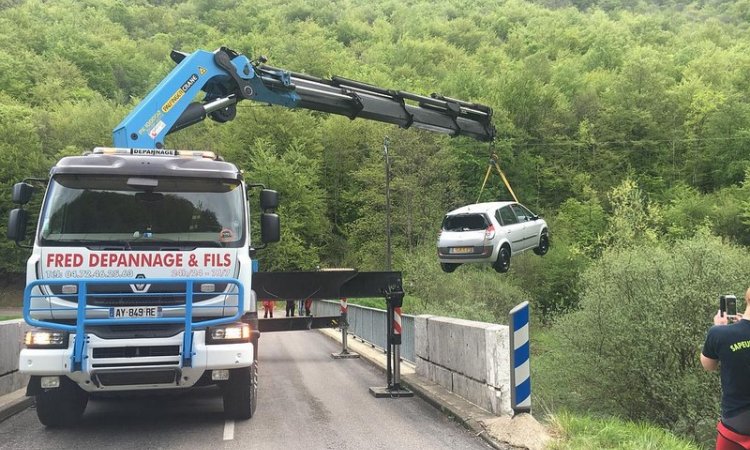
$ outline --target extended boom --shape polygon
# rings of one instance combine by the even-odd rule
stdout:
[[[146,148],[162,148],[165,136],[210,117],[219,122],[231,121],[236,115],[236,104],[243,99],[292,108],[301,108],[345,116],[351,119],[360,118],[395,124],[403,128],[413,127],[455,136],[466,136],[482,141],[492,141],[495,134],[490,107],[433,94],[429,97],[407,92],[390,90],[335,76],[327,80],[264,65],[265,58],[253,63],[246,56],[223,47],[213,52],[199,50],[189,54],[173,51],[171,57],[178,64],[162,82],[114,129],[113,138],[115,147]],[[202,99],[193,102],[199,90],[206,93]]]

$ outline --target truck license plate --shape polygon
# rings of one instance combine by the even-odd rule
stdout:
[[[116,319],[139,318],[155,318],[162,317],[162,306],[132,306],[130,307],[111,307],[109,313],[109,317]]]
[[[472,253],[473,251],[473,247],[454,247],[450,248],[449,253],[456,254],[463,254]]]

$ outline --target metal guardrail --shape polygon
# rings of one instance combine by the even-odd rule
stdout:
[[[356,305],[349,303],[348,310],[349,332],[357,337],[384,350],[387,345],[387,317],[386,310],[372,308]],[[402,315],[402,333],[401,358],[412,363],[416,363],[414,339],[415,334],[414,315]],[[313,303],[313,315],[330,316],[340,314],[340,301],[322,300]]]
[[[182,361],[183,367],[191,367],[193,352],[192,331],[197,327],[206,327],[238,321],[242,314],[244,302],[244,289],[242,283],[232,278],[163,278],[141,279],[49,279],[33,281],[26,286],[24,293],[23,315],[26,322],[33,326],[75,333],[74,347],[71,359],[71,371],[82,371],[86,344],[85,331],[87,326],[147,324],[184,323],[184,331]],[[167,316],[148,318],[114,318],[113,313],[115,307],[87,305],[87,299],[112,295],[89,292],[88,286],[105,284],[110,285],[132,285],[144,283],[155,284],[164,283],[184,285],[184,291],[168,294],[185,300],[183,304],[159,306],[159,312],[174,311],[182,312],[181,316]],[[235,309],[235,314],[208,320],[193,321],[193,313],[198,311],[204,306],[194,305],[195,298],[215,296],[237,297],[235,304],[226,304],[226,298],[223,307]],[[31,316],[32,312],[72,311],[76,311],[75,325],[36,319]],[[214,292],[208,293],[194,291],[194,286],[200,283],[233,285],[237,288],[230,292]],[[46,294],[41,292],[43,287],[49,291],[52,286],[75,286],[74,293]],[[70,301],[74,298],[78,305],[72,307],[53,307],[51,301],[55,298]],[[116,294],[121,297],[163,296],[165,294],[156,294],[133,292]],[[47,305],[43,307],[32,307],[32,300],[47,299]],[[89,313],[108,316],[111,318],[100,318],[88,317]],[[208,308],[217,308],[212,305]]]

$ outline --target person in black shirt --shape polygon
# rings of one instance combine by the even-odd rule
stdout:
[[[287,300],[286,303],[286,317],[294,317],[295,311],[295,301],[293,300]]]
[[[720,311],[713,318],[714,326],[709,329],[700,358],[703,368],[709,371],[720,370],[722,394],[721,401],[721,418],[717,426],[718,432],[716,450],[750,448],[750,288],[745,293],[746,308],[744,313],[733,316],[722,315]]]

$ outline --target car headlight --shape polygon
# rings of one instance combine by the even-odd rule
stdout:
[[[69,333],[65,331],[52,330],[46,329],[35,329],[25,332],[24,343],[27,348],[67,348]]]
[[[252,334],[250,325],[246,323],[234,323],[215,327],[208,327],[206,334],[206,344],[221,344],[236,343],[249,342]]]

